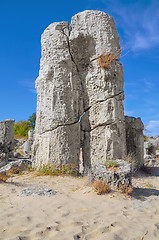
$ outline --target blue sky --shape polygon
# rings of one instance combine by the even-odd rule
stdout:
[[[77,13],[88,9],[93,10],[101,10],[111,15],[114,19],[117,26],[117,30],[121,41],[121,45],[126,50],[122,51],[129,53],[120,59],[124,68],[124,73],[125,83],[124,87],[125,91],[125,99],[124,103],[126,116],[127,115],[141,118],[147,130],[146,135],[159,135],[159,0],[84,0],[77,1],[67,0],[56,1],[52,0],[44,0],[46,1],[36,0],[0,0],[0,121],[9,118],[15,119],[15,121],[26,120],[32,113],[36,111],[36,92],[34,86],[35,81],[38,75],[41,51],[40,41],[41,35],[46,27],[53,22],[64,21],[71,21],[71,17]]]

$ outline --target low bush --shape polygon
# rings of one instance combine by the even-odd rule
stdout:
[[[121,182],[118,187],[118,190],[122,193],[126,193],[124,194],[130,195],[132,193],[133,189],[131,185],[126,183],[125,184],[121,184]]]
[[[106,162],[105,165],[108,171],[109,170],[114,170],[112,171],[117,172],[119,169],[119,164],[114,160],[110,160]]]
[[[11,169],[6,172],[2,174],[0,174],[0,183],[4,183],[15,174],[18,174],[20,172],[19,169]]]
[[[71,175],[72,176],[78,176],[78,171],[77,167],[73,164],[66,164],[62,166],[58,167],[53,164],[45,164],[47,165],[43,165],[38,168],[37,172],[37,176],[47,176],[45,175],[56,176],[63,175],[67,176]]]
[[[107,193],[109,193],[111,189],[110,190],[110,186],[105,183],[104,181],[100,180],[96,180],[92,185],[92,187],[97,194],[100,195]]]
[[[109,168],[110,167],[119,167],[119,164],[114,160],[110,160],[108,161],[107,161],[105,165],[107,165],[105,166]]]

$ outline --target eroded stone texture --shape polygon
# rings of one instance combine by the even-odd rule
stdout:
[[[154,143],[149,141],[145,141],[147,142],[144,142],[144,157],[147,155],[156,155],[156,149],[155,140]]]
[[[13,171],[18,169],[19,172],[24,171],[28,168],[32,166],[32,162],[28,160],[24,159],[20,159],[18,160],[12,159],[12,161],[8,161],[6,165],[5,163],[5,166],[1,167],[0,170],[0,174],[2,175],[6,175],[8,171],[13,170]]]
[[[119,159],[115,161],[119,166],[117,171],[107,169],[106,166],[98,162],[95,162],[92,170],[93,180],[102,180],[106,183],[113,186],[118,187],[119,187],[120,184],[126,184],[131,185],[131,164],[123,160],[119,160]]]
[[[0,166],[1,166],[6,162],[8,161],[9,156],[12,152],[14,148],[14,120],[10,119],[6,119],[8,120],[1,121],[0,124]]]
[[[119,42],[119,38],[117,34],[115,24],[112,18],[108,15],[102,12],[96,11],[85,11],[74,16],[71,21],[70,46],[71,52],[80,76],[82,93],[83,107],[84,116],[81,119],[81,129],[83,152],[84,165],[89,167],[93,165],[95,161],[103,162],[107,159],[118,158],[124,157],[126,153],[125,134],[125,128],[123,108],[123,101],[124,97],[123,86],[124,81],[123,74],[123,69],[118,56],[116,60],[111,63],[105,70],[99,67],[97,60],[93,60],[102,54],[115,53],[120,50]]]
[[[73,164],[78,166],[79,162],[78,161],[79,157],[80,145],[80,132],[79,123],[77,123],[70,126],[65,126],[59,127],[51,131],[46,132],[38,136],[38,138],[34,144],[33,152],[33,156],[36,156],[36,163],[33,162],[34,166],[40,166],[40,165],[53,163],[58,166],[66,164]]]
[[[33,148],[33,162],[36,167],[41,163],[45,164],[51,162],[55,163],[59,165],[73,161],[78,166],[80,140],[79,133],[79,125],[78,121],[79,117],[79,100],[80,96],[79,92],[80,86],[80,82],[75,64],[72,59],[69,48],[69,24],[65,21],[60,23],[53,23],[43,33],[41,42],[42,46],[42,55],[40,65],[39,77],[36,81],[37,97],[36,130],[34,147]]]
[[[33,130],[29,130],[28,133],[28,139],[24,144],[24,153],[27,155],[31,154],[32,150],[32,147],[34,140],[35,131],[32,129]]]
[[[144,136],[143,134],[144,126],[140,118],[137,118],[125,116],[126,134],[126,135],[127,155],[130,160],[131,161],[133,170],[137,170],[138,169],[144,165]]]
[[[46,196],[50,197],[56,194],[57,192],[52,189],[48,188],[38,187],[33,187],[35,188],[30,188],[24,189],[19,192],[19,196],[22,197],[31,196],[35,197],[42,196]]]
[[[37,97],[37,113],[35,143],[34,141],[33,161],[35,166],[49,162],[53,162],[59,165],[67,163],[73,163],[78,165],[80,149],[80,143],[83,149],[83,158],[85,167],[92,167],[95,161],[103,162],[107,159],[124,157],[126,153],[125,132],[125,126],[123,108],[123,101],[124,97],[123,86],[124,79],[122,66],[119,60],[119,55],[105,70],[100,67],[96,58],[102,54],[115,53],[120,51],[119,40],[116,30],[115,24],[112,18],[103,12],[87,10],[72,17],[71,28],[67,22],[55,23],[51,24],[44,32],[42,36],[42,55],[40,65],[39,77],[36,81]]]

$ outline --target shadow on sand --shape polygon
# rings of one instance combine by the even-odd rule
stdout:
[[[158,190],[151,188],[133,188],[133,192],[131,196],[136,199],[143,201],[145,201],[147,197],[154,196],[159,196],[159,190]]]
[[[159,196],[159,190],[155,189],[152,185],[152,188],[135,188],[134,186],[133,191],[134,192],[130,195],[134,198],[137,199],[144,201],[145,201],[147,197],[154,196]],[[147,177],[151,177],[156,176],[154,177],[159,177],[159,167],[155,167],[151,166],[151,167],[146,166],[144,167],[138,172],[134,174],[135,179],[136,178]]]

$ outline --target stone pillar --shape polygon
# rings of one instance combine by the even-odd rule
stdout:
[[[103,163],[108,159],[121,158],[125,156],[126,152],[125,131],[125,127],[123,105],[124,94],[123,87],[124,80],[123,73],[123,68],[120,62],[120,53],[119,38],[117,33],[115,24],[112,18],[104,12],[87,10],[78,14],[73,17],[71,22],[70,43],[71,52],[79,72],[82,92],[82,100],[83,116],[81,119],[81,129],[84,167],[92,167],[96,161]],[[99,64],[99,56],[104,55],[106,58],[109,54],[116,55],[116,58],[104,69]]]
[[[24,144],[24,152],[26,155],[30,154],[31,156],[32,151],[32,147],[34,140],[35,131],[32,129],[33,130],[29,130],[28,133],[28,139]]]
[[[36,81],[37,97],[37,107],[35,136],[35,140],[33,150],[33,162],[35,166],[52,162],[58,165],[69,163],[73,163],[78,165],[80,148],[82,145],[84,166],[89,168],[97,161],[104,162],[108,159],[120,158],[124,157],[126,152],[125,135],[125,126],[123,108],[123,101],[124,97],[123,86],[124,81],[123,74],[123,69],[120,60],[120,53],[119,38],[117,34],[115,24],[112,18],[103,12],[87,10],[72,17],[71,26],[66,22],[56,23],[51,24],[44,32],[42,36],[42,55],[40,65],[39,77]],[[115,58],[107,68],[102,68],[99,63],[99,57],[104,54],[106,56],[115,56]]]
[[[39,76],[36,81],[37,97],[36,128],[35,126],[35,140],[33,148],[33,166],[38,166],[42,164],[54,163],[56,166],[68,163],[78,165],[80,149],[80,131],[78,119],[79,119],[79,113],[78,104],[80,96],[79,90],[80,86],[76,66],[72,59],[69,46],[69,22],[62,22],[60,23],[54,23],[47,27],[42,36],[41,42],[42,48],[42,55],[40,63],[40,67]]]
[[[130,161],[132,164],[132,169],[135,170],[139,169],[140,168],[144,165],[144,136],[143,134],[144,126],[140,118],[137,118],[125,116],[126,134],[126,140],[127,152],[127,156]]]
[[[1,121],[0,124],[0,166],[1,166],[6,162],[8,161],[9,156],[12,152],[14,148],[14,120],[10,119],[6,119],[8,120]]]

